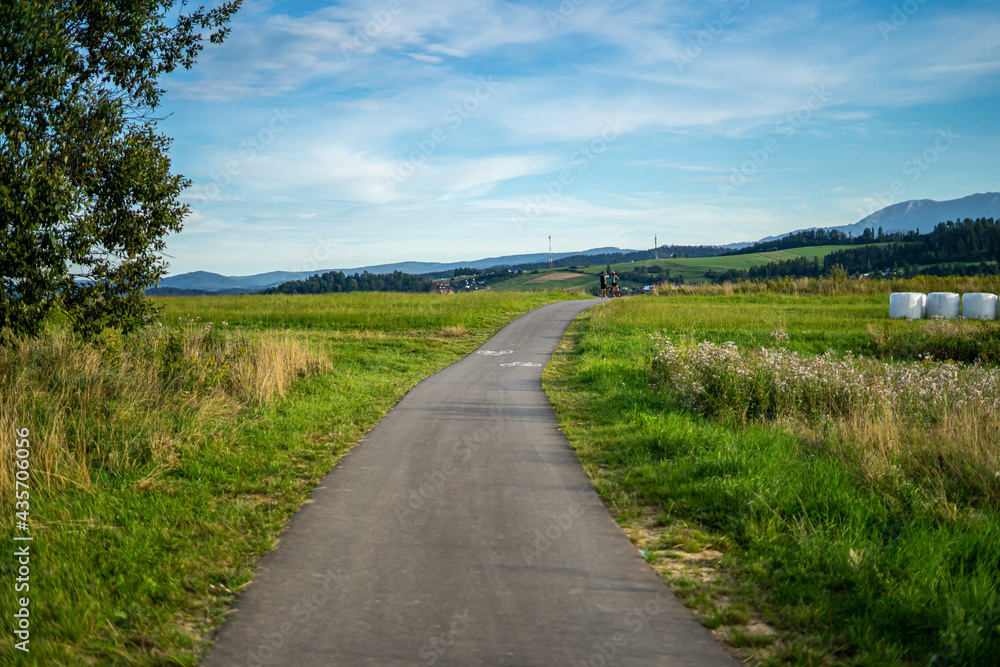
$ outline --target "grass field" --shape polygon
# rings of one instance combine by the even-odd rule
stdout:
[[[501,292],[520,291],[562,291],[570,293],[583,293],[586,287],[597,283],[596,277],[581,270],[569,270],[562,268],[558,269],[540,269],[538,273],[524,272],[513,276],[509,279],[491,286],[492,290]],[[573,278],[564,278],[567,273],[576,274]],[[554,279],[549,279],[550,274],[562,276]]]
[[[528,280],[526,284],[530,284],[544,282],[562,282],[579,278],[580,274],[576,272],[549,272],[541,276]]]
[[[730,269],[746,269],[774,262],[795,259],[799,257],[822,258],[831,252],[852,246],[816,246],[761,253],[701,258],[676,258],[612,264],[611,269],[619,272],[634,271],[639,267],[659,266],[669,271],[670,279],[680,277],[687,283],[700,283],[706,280],[706,274],[710,271],[721,272]],[[495,285],[491,289],[503,291],[545,289],[574,290],[587,292],[599,284],[598,274],[606,268],[606,264],[581,266],[571,271],[565,268],[541,269],[536,273],[523,273]],[[644,282],[623,281],[622,285],[633,289],[667,279],[665,273],[651,273]],[[567,278],[566,273],[576,273],[576,278]]]
[[[620,300],[592,309],[578,319],[545,373],[544,383],[562,425],[597,488],[652,563],[704,623],[755,665],[994,665],[1000,652],[1000,425],[995,404],[1000,388],[993,349],[1000,337],[999,324],[889,321],[887,295],[700,294],[693,288],[684,293]],[[889,377],[886,398],[867,400],[868,382]],[[936,358],[988,359],[979,366],[919,360],[932,349]],[[847,351],[865,352],[872,360],[859,361]]]
[[[7,612],[0,621],[0,665],[194,665],[205,647],[207,635],[251,577],[253,567],[318,480],[414,383],[470,352],[517,314],[565,296],[483,293],[455,295],[354,294],[317,296],[247,296],[158,299],[165,312],[160,323],[129,337],[111,332],[95,344],[86,344],[56,327],[40,339],[0,347],[0,494],[4,506],[14,510],[15,428],[30,430],[30,591],[30,627],[30,654],[14,649],[16,620]],[[14,558],[0,558],[0,576],[10,584],[15,579]],[[13,585],[3,586],[0,607],[15,610]],[[23,533],[10,522],[3,529],[5,543]]]
[[[602,304],[578,319],[544,376],[561,424],[597,488],[653,564],[706,624],[755,664],[850,665],[993,665],[1000,648],[1000,410],[981,410],[982,397],[997,396],[993,371],[1000,362],[1000,324],[888,320],[887,289],[997,291],[997,281],[930,279],[909,283],[779,281],[769,285],[694,287]],[[555,293],[514,294],[493,291],[454,295],[235,296],[158,299],[165,312],[159,323],[133,336],[108,335],[87,345],[56,327],[39,340],[0,348],[0,500],[14,507],[14,428],[31,431],[31,654],[14,652],[14,618],[4,616],[0,663],[23,665],[195,665],[213,627],[249,580],[254,565],[323,473],[419,379],[467,354],[519,312],[566,297]],[[898,401],[877,412],[851,378],[866,387],[884,377],[907,390],[940,381],[928,399]],[[0,575],[12,582],[16,575],[10,558],[0,560]],[[969,377],[980,398],[967,399],[962,377]],[[14,610],[13,590],[4,586],[1,605]],[[863,367],[847,351],[873,359]]]

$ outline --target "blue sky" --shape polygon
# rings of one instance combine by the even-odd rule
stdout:
[[[160,129],[173,138],[173,168],[194,182],[184,197],[193,207],[183,232],[167,239],[171,274],[203,269],[236,276],[267,271],[343,268],[407,260],[450,261],[546,250],[550,234],[557,252],[605,246],[649,248],[655,235],[661,244],[726,244],[809,227],[849,224],[887,205],[909,199],[951,199],[1000,188],[1000,9],[995,0],[774,2],[735,0],[708,2],[571,0],[535,2],[432,0],[367,0],[355,2],[248,2],[237,16],[224,46],[208,45],[194,69],[168,76]]]

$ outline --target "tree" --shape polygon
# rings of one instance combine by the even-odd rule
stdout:
[[[243,0],[235,0],[185,13],[186,0],[134,0],[128,3],[93,0],[22,0],[0,3],[0,225],[3,231],[0,247],[0,326],[20,334],[37,335],[45,318],[55,310],[66,314],[76,330],[89,336],[111,325],[130,330],[153,314],[142,292],[160,279],[165,265],[160,257],[167,233],[179,231],[188,209],[178,198],[190,181],[171,173],[167,149],[171,140],[157,133],[154,112],[164,91],[158,85],[159,77],[179,67],[191,68],[206,40],[220,44],[229,31],[225,26]]]

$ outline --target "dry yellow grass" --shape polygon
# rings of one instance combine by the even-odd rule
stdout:
[[[857,414],[828,426],[825,435],[820,429],[799,426],[809,432],[801,435],[821,442],[822,446],[835,448],[840,454],[855,462],[861,474],[872,481],[892,484],[905,483],[906,478],[929,480],[922,488],[934,490],[940,497],[928,498],[929,505],[937,508],[946,515],[955,510],[955,503],[948,498],[949,484],[961,484],[963,493],[979,497],[991,503],[1000,502],[1000,453],[997,449],[997,435],[1000,431],[1000,418],[993,412],[969,408],[953,408],[942,412],[934,424],[918,424],[888,410],[875,418]]]
[[[983,504],[1000,503],[1000,371],[986,366],[936,362],[889,363],[851,355],[805,355],[781,349],[739,348],[733,343],[677,344],[654,333],[657,352],[652,363],[651,376],[655,385],[687,409],[739,422],[771,420],[818,448],[831,450],[853,462],[861,477],[892,486],[919,479],[923,490],[933,489],[934,500],[952,508],[947,499],[952,494]]]
[[[320,367],[324,362],[317,352],[289,333],[267,332],[251,336],[223,331],[208,325],[186,323],[170,329],[155,327],[124,339],[113,330],[92,345],[65,331],[51,331],[39,338],[10,341],[0,347],[0,498],[11,498],[13,493],[15,429],[29,429],[32,486],[51,490],[69,485],[90,488],[92,471],[169,470],[182,443],[196,443],[210,435],[212,422],[232,416],[244,409],[284,396],[294,378],[304,371]]]
[[[458,324],[460,325],[454,325],[443,327],[440,334],[444,337],[459,337],[467,335],[469,332],[468,328],[464,325]]]
[[[565,272],[554,272],[550,273],[544,274],[536,278],[529,280],[526,284],[540,283],[554,281],[563,281],[577,278],[586,274]]]

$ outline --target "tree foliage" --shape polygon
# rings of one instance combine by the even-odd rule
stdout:
[[[919,274],[944,276],[993,275],[1000,271],[1000,222],[991,218],[967,219],[960,221],[950,221],[937,224],[932,232],[921,235],[916,232],[886,235],[881,233],[865,235],[869,240],[825,255],[822,261],[801,257],[753,267],[747,270],[731,269],[726,271],[705,273],[708,279],[718,283],[741,280],[762,280],[781,277],[816,277],[829,274],[837,267],[849,274],[870,274],[912,276]]]
[[[553,260],[553,268],[568,267],[574,265],[585,265],[605,263],[609,265],[635,261],[647,261],[656,258],[665,259],[671,256],[696,258],[716,256],[729,253],[725,248],[717,246],[695,246],[661,245],[655,250],[627,251],[586,255],[573,255]],[[510,266],[502,265],[492,268],[510,268],[525,271],[548,267],[550,263],[546,260],[541,262],[524,263]]]
[[[431,280],[397,271],[387,274],[373,274],[366,271],[351,275],[340,272],[330,272],[314,275],[304,280],[286,282],[263,291],[266,294],[315,294],[363,291],[422,292],[429,292],[434,284]]]
[[[796,248],[831,245],[859,245],[896,242],[913,242],[919,238],[919,230],[887,232],[886,234],[880,226],[877,231],[871,228],[865,228],[860,236],[849,235],[836,229],[826,229],[820,228],[800,231],[772,240],[759,242],[724,254],[730,255],[751,254]]]
[[[167,233],[179,231],[188,208],[178,197],[189,181],[170,172],[169,139],[157,133],[153,113],[161,99],[160,77],[179,67],[191,68],[205,41],[220,43],[229,31],[225,26],[242,0],[186,11],[185,0],[131,0],[127,3],[96,0],[19,0],[0,3],[0,223],[4,232],[0,249],[0,326],[21,334],[36,335],[46,317],[55,310],[66,314],[77,331],[90,335],[108,326],[135,327],[152,313],[142,291],[159,280],[165,265],[160,257]]]

